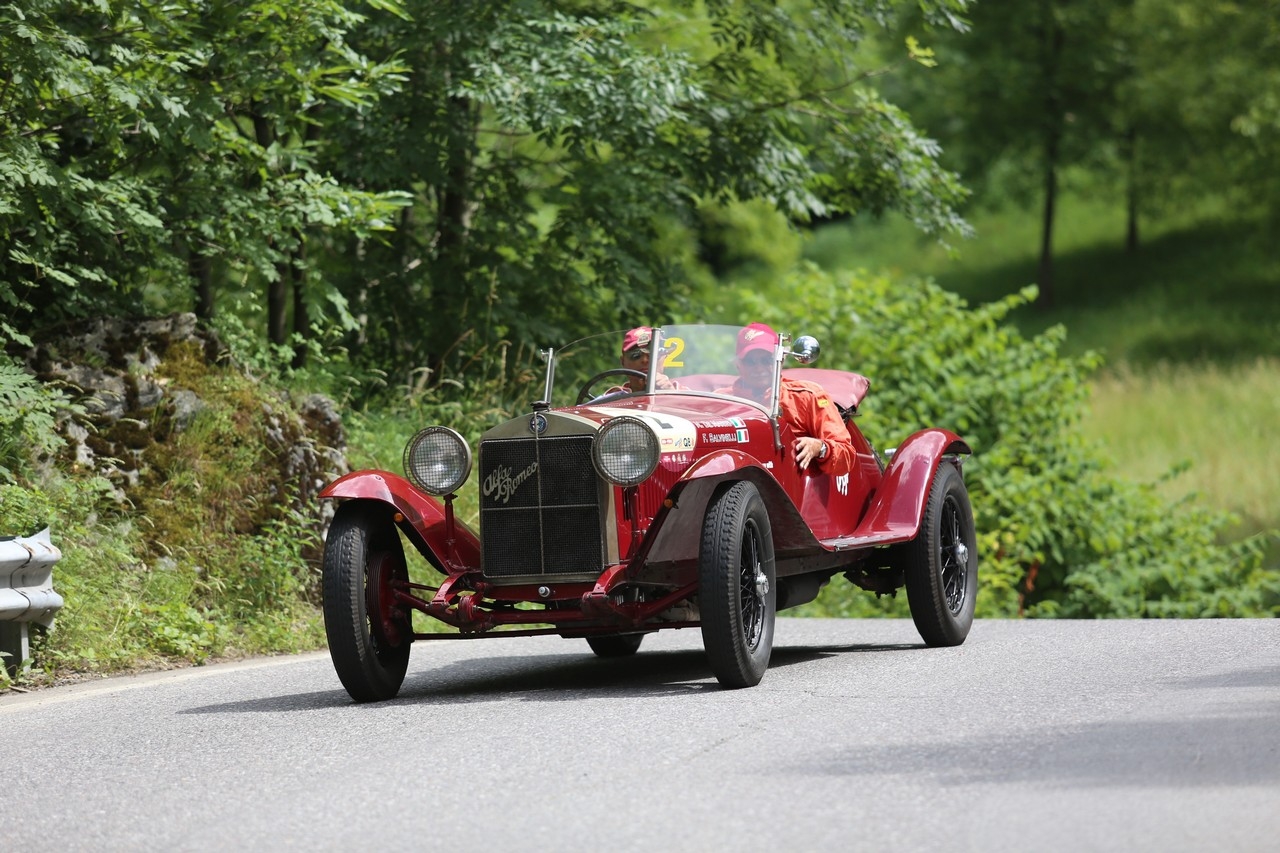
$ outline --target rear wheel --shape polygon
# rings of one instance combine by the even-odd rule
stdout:
[[[736,688],[758,685],[769,664],[776,616],[776,587],[774,554],[770,522],[764,502],[753,484],[741,481],[720,491],[711,501],[704,519],[699,558],[701,628],[705,649],[715,677],[725,687]]]
[[[921,636],[928,646],[954,646],[963,643],[972,625],[976,598],[978,557],[972,509],[962,477],[954,465],[944,462],[935,474],[922,524],[916,539],[902,546],[902,562],[909,605],[913,620]]]
[[[409,580],[402,546],[388,506],[357,501],[343,504],[338,509],[326,540],[323,564],[323,608],[327,640],[335,670],[351,697],[359,703],[394,698],[405,677],[412,638],[410,610],[394,600],[394,587]]]
[[[638,651],[644,637],[642,633],[634,634],[594,636],[587,638],[587,642],[593,652],[598,656],[608,658],[626,657],[633,655]]]

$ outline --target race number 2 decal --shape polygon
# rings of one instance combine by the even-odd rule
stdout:
[[[684,367],[682,356],[686,345],[684,339],[679,337],[673,337],[663,339],[664,349],[669,346],[671,350],[662,361],[662,368],[679,368]]]

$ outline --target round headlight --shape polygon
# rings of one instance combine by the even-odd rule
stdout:
[[[593,461],[597,471],[606,479],[620,486],[634,486],[646,479],[655,469],[659,460],[660,451],[658,437],[646,423],[638,419],[624,416],[611,419],[598,432],[592,448]]]
[[[459,433],[447,427],[437,426],[424,429],[417,433],[406,446],[403,463],[406,474],[412,482],[427,493],[437,496],[443,496],[455,492],[465,481],[469,474],[472,460],[470,448]]]

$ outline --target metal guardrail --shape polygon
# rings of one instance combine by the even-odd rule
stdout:
[[[0,537],[0,651],[9,654],[3,660],[9,670],[14,673],[30,655],[28,629],[31,622],[51,628],[57,611],[63,607],[63,598],[53,589],[52,576],[53,565],[62,557],[61,551],[51,543],[49,529],[47,528],[30,537]]]

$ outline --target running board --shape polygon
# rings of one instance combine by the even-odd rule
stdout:
[[[905,525],[893,525],[887,529],[861,533],[857,532],[849,535],[820,541],[824,547],[837,552],[899,543],[911,540],[917,532],[913,526]]]

